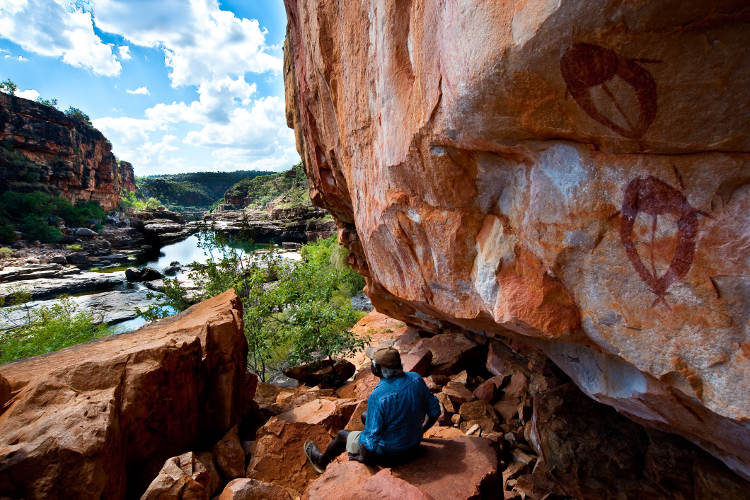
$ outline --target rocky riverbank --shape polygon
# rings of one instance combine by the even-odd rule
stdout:
[[[325,210],[312,206],[301,205],[295,207],[266,210],[252,209],[237,209],[225,208],[205,215],[203,220],[207,227],[219,232],[230,234],[244,234],[258,242],[266,242],[273,241],[277,243],[289,242],[298,243],[304,243],[322,238],[327,238],[336,233],[337,228],[335,222]]]

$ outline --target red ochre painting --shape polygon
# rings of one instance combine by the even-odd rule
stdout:
[[[657,111],[657,96],[656,83],[650,72],[642,67],[638,62],[659,62],[645,59],[631,59],[620,56],[611,49],[587,43],[577,43],[565,51],[560,61],[560,69],[568,91],[575,101],[589,116],[622,136],[633,139],[641,139],[655,119]],[[639,107],[637,118],[626,111],[623,96],[617,96],[608,85],[616,76],[633,88]],[[619,121],[627,125],[618,124],[613,118],[606,116],[597,106],[592,97],[592,90],[598,86],[611,101],[620,116]]]
[[[628,258],[638,274],[656,296],[652,307],[661,301],[668,309],[669,307],[665,299],[668,288],[674,283],[682,279],[690,270],[695,254],[696,238],[698,230],[698,215],[705,215],[693,208],[681,192],[653,176],[643,178],[632,179],[626,188],[621,213],[620,236]],[[654,260],[654,241],[658,217],[662,215],[671,215],[677,219],[677,245],[669,267],[662,276],[658,276]],[[633,235],[636,218],[640,212],[650,215],[652,219],[649,264],[649,268],[644,264],[636,248]]]

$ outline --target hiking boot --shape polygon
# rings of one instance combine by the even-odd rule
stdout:
[[[318,449],[314,442],[308,440],[304,444],[304,452],[308,460],[313,468],[318,474],[322,474],[326,467],[322,465],[322,453]]]

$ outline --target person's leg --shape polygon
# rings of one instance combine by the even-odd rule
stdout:
[[[336,438],[330,443],[325,451],[321,455],[321,461],[326,465],[335,459],[339,455],[346,450],[347,438],[350,432],[350,431],[343,430],[338,432]]]
[[[307,441],[304,446],[305,453],[318,472],[322,472],[331,461],[346,450],[347,437],[350,431],[343,430],[338,432],[336,436],[327,447],[325,451],[321,453],[313,441]]]

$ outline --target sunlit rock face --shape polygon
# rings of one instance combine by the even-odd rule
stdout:
[[[488,335],[512,337],[545,350],[589,395],[640,422],[681,434],[707,449],[745,477],[750,478],[750,241],[749,32],[740,20],[749,13],[745,1],[648,2],[532,0],[511,2],[390,0],[350,2],[285,0],[289,21],[285,55],[287,115],[310,178],[312,199],[336,216],[341,241],[352,251],[351,263],[368,277],[368,293],[379,310],[432,331],[453,324]]]
[[[54,108],[25,99],[0,93],[0,181],[0,191],[9,190],[24,192],[42,191],[61,196],[72,202],[80,201],[97,201],[106,211],[117,208],[122,190],[132,191],[136,189],[133,167],[130,163],[117,160],[111,151],[112,145],[99,131],[81,121],[70,117]]]

